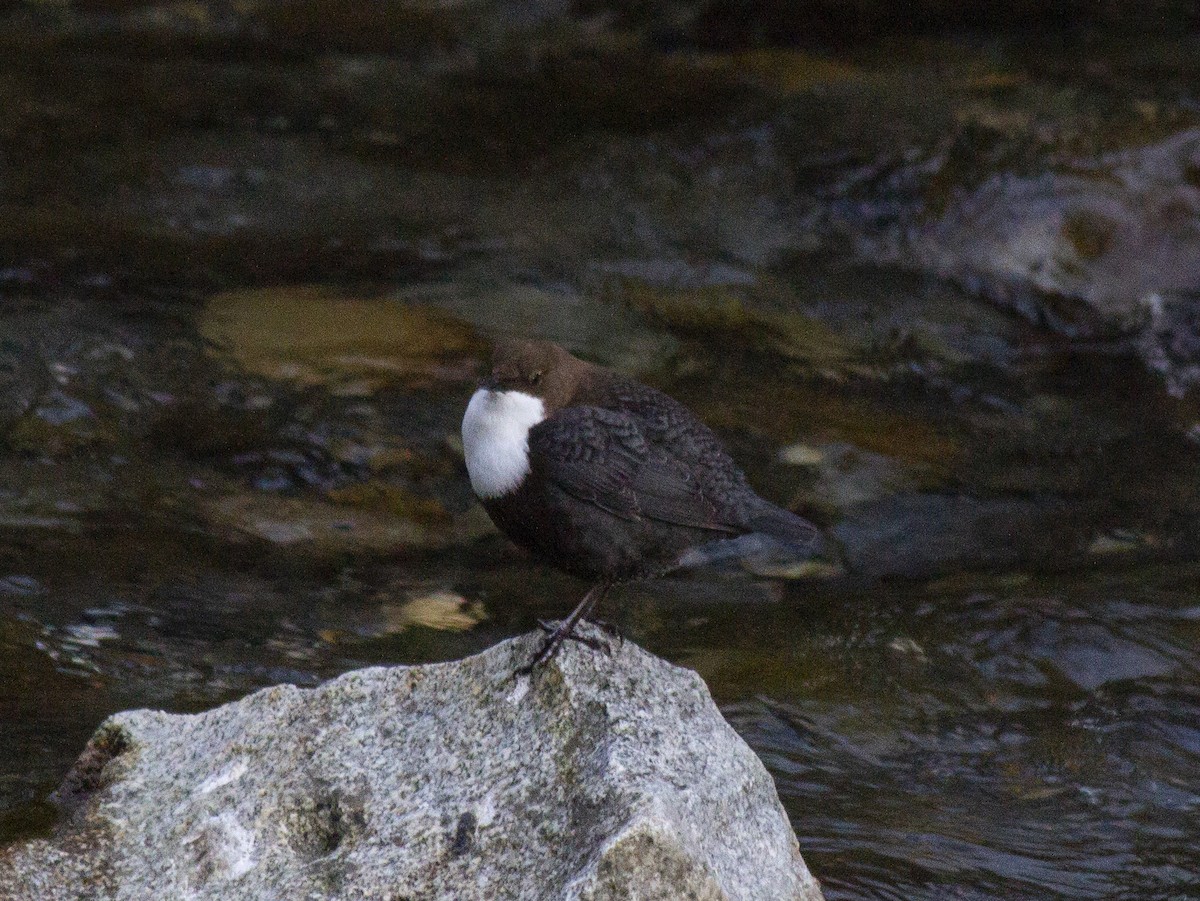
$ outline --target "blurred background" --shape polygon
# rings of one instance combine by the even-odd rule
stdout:
[[[610,612],[634,641],[705,676],[725,714],[771,768],[809,864],[834,899],[1181,898],[1200,890],[1200,24],[1193,3],[687,0],[469,0],[438,2],[0,0],[0,842],[48,830],[55,814],[45,800],[103,716],[128,706],[200,710],[281,680],[306,686],[356,666],[456,658],[569,610],[583,586],[522,560],[471,502],[457,436],[462,410],[496,334],[545,336],[669,391],[717,428],[762,494],[821,523],[846,564],[721,569],[623,590]]]

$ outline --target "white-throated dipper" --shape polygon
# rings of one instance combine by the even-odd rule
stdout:
[[[616,583],[660,575],[678,566],[686,552],[716,540],[757,532],[800,550],[811,550],[820,532],[810,522],[760,498],[711,430],[682,405],[661,392],[605,368],[578,359],[554,343],[529,340],[503,340],[495,345],[492,374],[482,381],[468,404],[461,429],[471,486],[497,527],[516,543],[551,565],[594,583],[577,606],[552,632],[523,673],[548,660]]]

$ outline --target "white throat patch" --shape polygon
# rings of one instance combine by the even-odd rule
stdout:
[[[515,490],[530,471],[528,437],[530,429],[545,419],[545,408],[541,399],[519,391],[499,391],[480,388],[472,396],[463,419],[462,434],[466,463],[472,487],[476,495],[482,499],[495,499]]]

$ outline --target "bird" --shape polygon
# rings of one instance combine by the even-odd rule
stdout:
[[[711,543],[756,533],[806,554],[818,544],[820,532],[811,522],[760,497],[719,440],[687,407],[658,390],[608,368],[582,360],[550,341],[504,338],[494,343],[491,371],[479,383],[467,405],[462,424],[464,457],[472,490],[499,530],[538,559],[591,584],[572,613],[551,629],[530,663],[516,671],[527,674],[553,657],[564,640],[572,638],[597,646],[574,632],[580,620],[587,620],[615,584],[665,575]]]

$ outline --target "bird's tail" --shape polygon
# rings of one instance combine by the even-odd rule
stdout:
[[[712,541],[690,548],[678,560],[677,565],[686,568],[722,563],[729,560],[785,560],[792,562],[809,559],[826,551],[825,541],[816,526],[804,519],[772,504],[754,495],[747,502],[748,514],[745,524],[746,533],[736,537]]]
[[[751,532],[763,534],[801,554],[810,555],[818,551],[822,543],[820,530],[809,521],[756,496],[751,503],[747,524]]]

